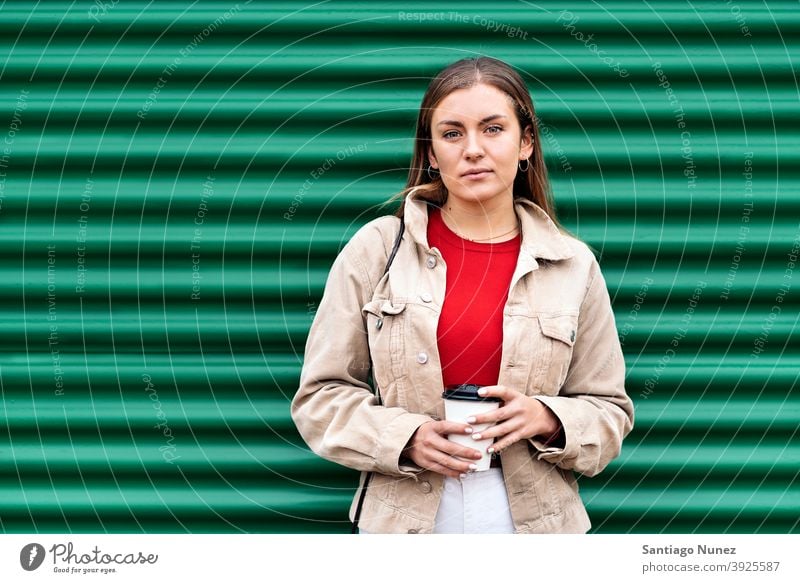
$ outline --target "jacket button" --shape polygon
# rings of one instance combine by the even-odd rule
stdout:
[[[420,490],[424,493],[430,493],[432,489],[431,485],[428,481],[424,481],[420,483]]]
[[[408,534],[416,534],[420,531],[417,529],[409,529],[408,532]]]
[[[575,340],[575,331],[573,330],[571,332],[570,339],[573,343]]]
[[[426,292],[425,292],[420,295],[421,300],[424,302],[429,303],[432,301],[432,297],[430,293]]]
[[[428,256],[426,263],[427,267],[433,269],[436,265],[436,258],[433,256]]]
[[[382,328],[383,320],[382,318],[378,318],[375,325],[377,327],[375,328],[379,330]]]
[[[418,363],[423,364],[425,364],[428,360],[428,355],[424,352],[419,352],[416,358]]]

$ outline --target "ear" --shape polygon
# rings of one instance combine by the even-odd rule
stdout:
[[[427,153],[428,160],[430,165],[431,166],[436,169],[438,169],[438,164],[436,160],[436,158],[433,152],[432,148],[429,147]]]
[[[520,146],[520,160],[527,159],[532,155],[533,151],[533,144],[531,128],[530,126],[527,126],[523,132],[521,139]]]

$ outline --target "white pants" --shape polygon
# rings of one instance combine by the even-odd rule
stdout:
[[[441,501],[436,515],[433,533],[442,534],[509,534],[515,532],[501,468],[490,468],[484,471],[468,473],[463,479],[445,478]],[[371,534],[368,532],[359,528],[359,534]]]

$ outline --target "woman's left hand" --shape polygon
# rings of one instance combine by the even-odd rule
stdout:
[[[539,400],[503,386],[499,385],[482,387],[479,391],[480,396],[498,397],[504,401],[499,408],[493,411],[476,415],[467,419],[467,423],[474,425],[485,423],[497,423],[483,432],[472,434],[475,439],[497,438],[492,447],[495,453],[499,453],[515,442],[535,436],[544,436],[544,440],[557,432],[561,427],[559,420],[551,410]]]

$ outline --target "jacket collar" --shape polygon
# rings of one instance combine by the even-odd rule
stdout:
[[[574,253],[563,234],[559,230],[543,209],[528,199],[516,199],[514,206],[522,228],[522,239],[520,252],[521,258],[526,256],[532,259],[542,259],[556,261],[573,257]],[[416,243],[422,245],[425,249],[429,249],[427,238],[428,208],[429,202],[412,190],[406,197],[404,211],[406,229]]]

